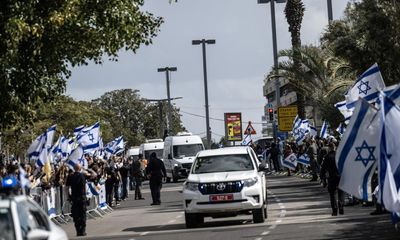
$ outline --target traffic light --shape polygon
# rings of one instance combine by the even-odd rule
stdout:
[[[269,121],[273,121],[274,119],[274,112],[272,108],[269,108],[268,111],[269,117]]]

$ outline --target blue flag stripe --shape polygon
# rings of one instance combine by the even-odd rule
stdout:
[[[353,146],[355,140],[356,140],[360,126],[361,125],[364,118],[367,113],[369,106],[367,102],[366,101],[362,101],[360,110],[353,126],[347,139],[346,143],[343,148],[340,154],[338,164],[339,173],[341,174],[342,173],[345,161],[350,151]]]

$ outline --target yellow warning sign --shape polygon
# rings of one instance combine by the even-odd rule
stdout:
[[[287,106],[283,107],[278,107],[278,127],[279,131],[284,132],[288,132],[292,130],[293,122],[297,114],[297,106]]]

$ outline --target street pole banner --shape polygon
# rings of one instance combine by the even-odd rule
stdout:
[[[242,122],[241,113],[226,113],[224,114],[225,126],[225,136],[227,141],[242,141]]]

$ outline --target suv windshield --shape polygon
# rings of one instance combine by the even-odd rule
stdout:
[[[11,240],[15,239],[13,223],[12,217],[9,208],[0,208],[0,240]]]
[[[234,155],[222,155],[202,157],[197,158],[194,164],[193,168],[192,173],[196,174],[207,173],[221,172],[240,171],[246,171],[254,169],[251,158],[248,154],[236,154]]]
[[[201,144],[191,144],[189,145],[177,145],[173,146],[173,154],[174,158],[192,157],[196,155],[199,151],[203,150],[203,145]]]

